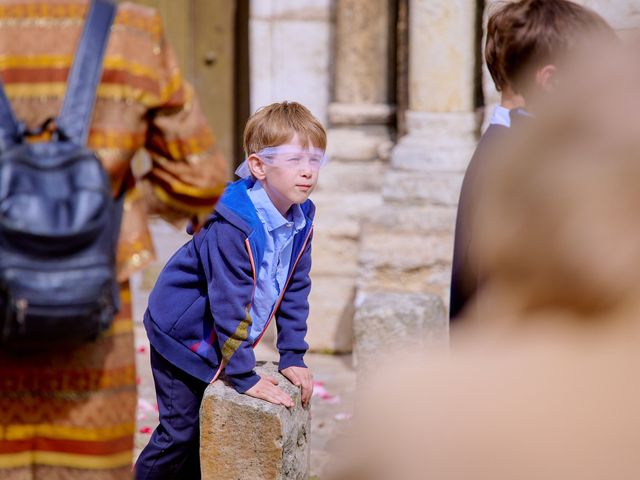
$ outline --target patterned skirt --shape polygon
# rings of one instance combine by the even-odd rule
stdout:
[[[135,427],[136,381],[130,287],[127,282],[121,288],[121,310],[109,331],[95,342],[67,351],[35,356],[12,356],[0,351],[0,480],[118,480],[130,478]]]

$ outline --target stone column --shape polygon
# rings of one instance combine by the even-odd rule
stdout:
[[[331,151],[334,158],[353,160],[374,160],[378,158],[378,147],[383,143],[389,141],[389,126],[394,107],[389,103],[393,86],[394,72],[393,58],[391,51],[394,44],[391,34],[394,16],[392,0],[337,0],[336,5],[335,69],[334,100],[329,109],[329,118],[332,128],[332,140]]]
[[[336,29],[333,45],[335,73],[333,88],[333,102],[329,106],[328,152],[331,159],[330,164],[321,172],[319,185],[312,197],[317,206],[313,249],[314,265],[312,275],[311,310],[307,340],[312,350],[328,352],[349,352],[352,347],[352,333],[353,305],[358,267],[358,239],[362,217],[381,206],[382,179],[388,162],[381,158],[381,152],[390,148],[391,130],[393,112],[392,97],[394,72],[393,51],[393,23],[395,16],[395,0],[335,0]]]
[[[299,101],[309,108],[324,124],[327,119],[327,110],[330,94],[330,40],[332,17],[331,0],[251,0],[250,9],[250,69],[251,111],[270,103],[286,100]]]
[[[369,295],[359,308],[354,319],[355,347],[354,356],[356,361],[358,382],[366,381],[368,376],[376,376],[385,359],[392,359],[404,352],[421,352],[427,354],[446,348],[449,323],[441,298],[433,294],[405,293],[381,293],[377,295]]]
[[[404,291],[433,293],[439,295],[447,306],[456,210],[464,171],[475,147],[477,136],[478,120],[474,110],[476,0],[411,0],[409,10],[409,110],[406,115],[408,134],[399,140],[391,155],[391,165],[385,177],[383,192],[384,206],[363,228],[361,244],[361,267],[359,280],[360,302],[369,293],[379,291]]]

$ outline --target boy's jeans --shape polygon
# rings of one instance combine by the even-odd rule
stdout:
[[[207,384],[182,371],[166,360],[151,346],[150,352],[151,364],[157,397],[160,423],[153,433],[149,442],[140,455],[135,466],[135,480],[168,480],[181,479],[188,480],[201,479],[199,455],[199,410],[203,395]]]

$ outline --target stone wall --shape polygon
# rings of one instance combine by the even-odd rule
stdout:
[[[398,140],[392,151],[390,167],[385,176],[382,194],[383,206],[364,222],[360,246],[360,268],[357,305],[365,303],[368,296],[386,292],[425,292],[438,295],[447,305],[456,209],[463,174],[475,144],[478,124],[474,111],[475,25],[475,0],[412,0],[409,4],[409,109],[406,113],[408,134]]]

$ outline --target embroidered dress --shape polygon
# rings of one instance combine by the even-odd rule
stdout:
[[[18,356],[0,352],[0,479],[101,479],[118,480],[130,477],[135,423],[136,389],[130,289],[126,280],[131,273],[150,262],[154,255],[146,218],[148,212],[162,215],[171,221],[209,214],[224,186],[228,174],[223,160],[216,152],[213,139],[191,88],[182,80],[174,54],[165,40],[159,15],[155,10],[123,2],[119,8],[109,40],[90,133],[89,146],[97,151],[110,175],[115,193],[125,184],[127,192],[118,256],[122,307],[109,332],[97,341],[73,350],[54,354]],[[32,129],[59,112],[66,81],[87,9],[85,0],[16,1],[0,1],[0,74],[15,112]],[[151,162],[144,176],[136,182],[130,172],[133,155],[143,147],[150,153]]]

